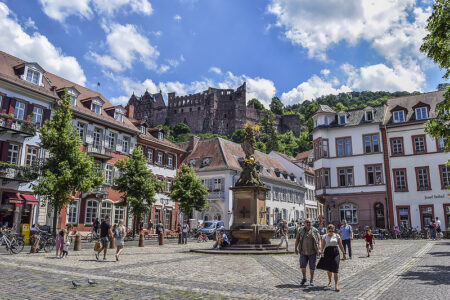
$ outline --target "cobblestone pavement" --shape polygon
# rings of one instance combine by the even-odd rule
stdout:
[[[366,257],[364,241],[354,240],[353,245],[353,260],[341,261],[340,273],[341,289],[339,293],[325,287],[328,281],[325,272],[318,270],[315,275],[316,287],[299,286],[300,278],[298,255],[247,255],[211,255],[190,253],[189,249],[211,247],[212,243],[191,243],[187,245],[178,245],[172,242],[162,246],[147,242],[145,247],[126,247],[120,261],[115,262],[113,249],[108,252],[107,261],[96,261],[90,245],[83,245],[83,250],[79,252],[70,251],[68,259],[56,259],[53,254],[44,253],[11,255],[0,250],[0,299],[60,299],[69,297],[75,299],[278,299],[407,299],[426,294],[428,299],[445,299],[448,295],[445,286],[450,284],[450,254],[449,250],[450,241],[377,241],[374,251],[370,258]],[[88,278],[96,280],[98,284],[91,287],[87,282]],[[72,288],[72,279],[81,284],[79,288]]]

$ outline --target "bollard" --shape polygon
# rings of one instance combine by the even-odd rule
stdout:
[[[144,247],[144,235],[142,232],[139,237],[139,247]]]
[[[179,233],[179,235],[178,244],[182,244],[182,233]]]
[[[81,236],[78,232],[75,236],[74,249],[74,251],[81,251]]]
[[[30,253],[37,253],[39,248],[39,238],[38,240],[37,236],[32,236],[32,238],[30,240],[31,245],[32,245],[30,249]]]
[[[164,245],[164,235],[165,234],[161,233],[158,235],[159,241],[159,245]]]
[[[114,249],[115,247],[115,239],[113,236],[110,241],[109,246],[110,249]]]

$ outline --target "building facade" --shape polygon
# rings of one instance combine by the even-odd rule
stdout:
[[[39,211],[39,198],[34,195],[26,175],[27,170],[45,156],[45,151],[39,147],[39,127],[50,118],[51,109],[56,102],[57,96],[52,89],[50,83],[44,75],[44,71],[39,64],[32,62],[26,62],[0,51],[0,223],[11,228],[17,233],[20,229],[20,224],[32,224],[36,222]]]
[[[448,188],[450,184],[450,167],[445,165],[449,157],[448,152],[444,152],[444,142],[442,138],[436,139],[426,134],[424,130],[424,125],[429,119],[437,117],[436,105],[443,101],[444,91],[439,91],[391,99],[387,103],[384,124],[384,128],[388,147],[386,149],[390,171],[389,189],[393,204],[391,218],[394,225],[425,229],[436,216],[440,219],[442,228],[450,228],[450,201]]]
[[[233,221],[232,210],[233,197],[231,189],[239,178],[245,155],[240,145],[220,138],[214,138],[203,140],[194,137],[188,142],[178,144],[188,153],[183,162],[192,166],[210,192],[207,197],[209,206],[207,210],[195,213],[195,217],[199,220],[223,220],[227,229],[229,229]],[[269,189],[266,196],[266,211],[268,224],[273,225],[278,224],[282,219],[289,220],[301,220],[304,216],[304,195],[305,189],[297,177],[274,158],[256,150],[255,155],[262,181],[266,184]]]
[[[336,112],[326,105],[321,105],[319,109],[314,116],[313,144],[316,196],[323,205],[327,221],[333,223],[339,223],[345,218],[349,224],[362,227],[367,226],[383,228],[388,228],[388,218],[385,169],[383,153],[384,149],[381,139],[380,125],[382,124],[384,116],[384,107],[380,106]]]

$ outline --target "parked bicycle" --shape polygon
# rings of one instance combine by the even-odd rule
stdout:
[[[10,232],[0,230],[0,245],[5,245],[7,250],[12,254],[16,254],[20,253],[23,249],[24,247],[24,243],[23,239],[11,234]]]
[[[93,230],[87,234],[86,238],[88,242],[91,242],[99,240],[99,236],[98,231]]]
[[[198,236],[197,241],[198,243],[203,242],[207,242],[209,241],[208,237],[200,232]]]
[[[53,248],[54,250],[56,244],[56,240],[54,236],[49,233],[45,231],[39,231],[33,236],[32,240],[33,242],[32,247],[38,252],[43,250],[47,253],[53,251]],[[40,247],[36,247],[38,242]]]

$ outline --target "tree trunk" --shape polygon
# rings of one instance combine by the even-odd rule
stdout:
[[[57,227],[58,213],[58,209],[57,211],[56,207],[54,207],[54,212],[53,216],[54,214],[53,223],[53,233],[56,234]]]

